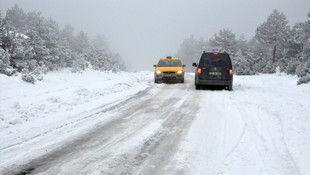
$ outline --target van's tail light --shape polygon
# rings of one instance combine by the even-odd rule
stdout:
[[[232,76],[233,74],[233,70],[231,69],[229,69],[229,75]]]
[[[201,68],[198,68],[197,70],[197,74],[200,75],[201,75]]]

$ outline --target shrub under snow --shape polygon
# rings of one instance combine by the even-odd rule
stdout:
[[[22,74],[22,80],[26,82],[34,84],[36,80],[33,75],[29,73],[24,73],[26,74]]]
[[[305,83],[309,83],[310,81],[310,74],[307,75],[302,77],[298,80],[297,84],[299,85]]]

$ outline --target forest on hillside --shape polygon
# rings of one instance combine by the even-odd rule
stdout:
[[[236,34],[228,29],[222,29],[211,38],[207,39],[201,37],[197,40],[193,35],[183,40],[177,53],[177,56],[181,58],[186,64],[190,65],[200,57],[203,51],[212,51],[225,52],[229,53],[232,58],[234,69],[234,73],[240,75],[251,75],[259,73],[275,73],[276,70],[300,77],[298,84],[310,82],[310,11],[308,14],[308,20],[301,23],[297,23],[293,26],[288,25],[289,22],[284,14],[275,9],[268,17],[266,21],[259,25],[256,29],[254,37],[248,41],[242,35],[240,38],[236,38]]]
[[[98,70],[115,72],[126,69],[123,61],[120,55],[116,53],[112,53],[108,48],[108,43],[103,35],[97,35],[94,39],[89,38],[85,32],[81,31],[75,34],[74,29],[70,24],[66,25],[63,29],[60,29],[56,21],[51,18],[45,19],[40,12],[36,12],[34,11],[26,13],[16,5],[6,11],[5,18],[0,14],[0,73],[10,76],[21,72],[23,81],[34,83],[35,81],[43,79],[43,75],[49,71],[59,70],[65,68],[70,68],[72,72],[79,72],[89,67]]]
[[[45,19],[40,12],[25,12],[16,5],[7,11],[4,17],[0,14],[0,73],[10,76],[20,73],[23,80],[32,83],[43,79],[43,75],[49,71],[60,70],[64,68],[70,68],[72,72],[80,72],[88,68],[104,71],[116,71],[126,70],[126,67],[120,55],[109,50],[107,41],[103,35],[98,35],[91,39],[84,31],[76,32],[74,27],[68,24],[61,29],[56,22],[51,18]],[[202,37],[198,39],[193,35],[183,40],[176,55],[182,59],[185,64],[190,65],[198,59],[203,51],[209,51],[228,52],[232,58],[234,69],[234,73],[238,75],[251,75],[259,73],[274,73],[276,70],[300,77],[298,84],[310,82],[310,11],[305,22],[297,23],[293,26],[288,25],[289,22],[284,14],[275,9],[262,24],[257,27],[253,38],[248,41],[242,35],[239,39],[230,29],[222,29],[211,38],[206,39]]]

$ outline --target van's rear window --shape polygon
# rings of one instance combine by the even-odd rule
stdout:
[[[205,56],[204,54],[200,61],[200,65],[209,65],[213,66],[218,67],[230,66],[231,64],[230,58],[226,55],[218,54],[220,55],[207,54]]]

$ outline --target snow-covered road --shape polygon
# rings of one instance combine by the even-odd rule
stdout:
[[[229,91],[214,89],[195,90],[193,83],[193,74],[187,74],[185,84],[153,84],[152,73],[143,76],[133,75],[142,85],[138,93],[130,88],[135,86],[130,78],[123,89],[132,92],[131,96],[125,93],[124,98],[119,98],[111,93],[117,100],[92,104],[92,108],[87,108],[66,119],[55,118],[59,121],[46,129],[35,129],[38,133],[32,131],[29,135],[19,133],[30,131],[29,127],[37,128],[38,119],[28,122],[19,121],[11,127],[9,119],[2,116],[2,121],[9,121],[1,127],[1,139],[9,142],[0,144],[0,174],[16,174],[20,173],[45,174],[165,174],[208,174],[212,175],[221,174],[247,174],[306,175],[310,173],[310,84],[296,86],[297,77],[283,75],[235,76],[234,85],[234,91]],[[84,94],[85,99],[99,100],[93,96]],[[89,89],[84,87],[84,93],[90,93]],[[121,82],[116,85],[124,86]],[[17,134],[12,130],[19,130]]]

